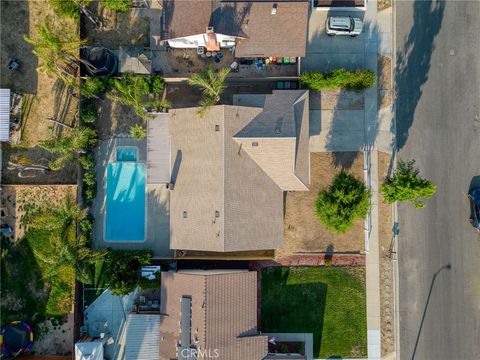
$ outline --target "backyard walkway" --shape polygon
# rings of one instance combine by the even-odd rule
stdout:
[[[316,266],[325,265],[325,259],[330,259],[331,265],[338,266],[364,266],[366,263],[366,259],[364,255],[350,254],[335,254],[329,255],[323,254],[321,255],[294,255],[272,260],[258,260],[249,262],[249,268],[252,270],[259,270],[265,267],[280,266]]]

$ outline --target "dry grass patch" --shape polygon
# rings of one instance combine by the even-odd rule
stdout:
[[[286,196],[284,231],[284,247],[275,252],[277,257],[287,256],[296,253],[311,253],[338,252],[359,253],[364,250],[364,225],[362,220],[356,221],[352,228],[344,234],[335,234],[320,224],[315,212],[314,203],[319,191],[324,189],[330,185],[335,175],[343,169],[352,174],[363,181],[363,154],[359,152],[341,152],[335,153],[323,152],[321,153],[311,153],[311,180],[310,191],[302,192],[289,192]]]
[[[379,109],[391,106],[392,104],[392,94],[393,90],[392,77],[392,58],[384,56],[379,56],[378,59],[378,105]]]

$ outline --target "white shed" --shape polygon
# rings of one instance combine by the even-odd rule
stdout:
[[[10,93],[11,93],[10,89],[0,89],[0,141],[9,141],[10,135],[9,137],[10,129]]]
[[[104,355],[103,346],[102,342],[97,341],[95,342],[79,342],[75,344],[75,360],[104,360]]]

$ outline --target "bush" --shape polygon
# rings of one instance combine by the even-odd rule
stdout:
[[[93,228],[94,224],[94,220],[93,216],[89,214],[83,219],[79,222],[79,226],[81,234],[82,235],[84,236],[87,241],[87,246],[90,246],[92,239]]]
[[[151,251],[145,250],[130,251],[122,250],[112,250],[105,258],[105,263],[103,267],[104,271],[105,282],[111,291],[113,295],[125,295],[129,293],[139,286],[141,277],[140,270],[142,266],[149,265],[151,262],[152,255]]]
[[[105,92],[106,88],[106,82],[104,78],[92,77],[88,77],[84,82],[83,80],[80,86],[80,94],[87,99],[97,97],[104,92]]]
[[[127,12],[130,8],[132,4],[132,0],[100,0],[100,2],[103,7],[113,11],[123,13],[123,12]]]
[[[353,225],[354,221],[365,217],[370,207],[370,198],[371,194],[363,182],[359,180],[352,175],[342,171],[335,176],[335,177],[328,189],[320,192],[315,202],[316,213],[319,220],[325,227],[337,233],[344,233]]]
[[[94,157],[92,153],[88,153],[90,154],[83,154],[79,157],[79,161],[81,165],[84,170],[90,170],[94,168],[95,164]]]
[[[397,169],[393,176],[387,178],[385,182],[382,184],[380,189],[387,202],[391,204],[397,201],[409,201],[417,208],[423,208],[426,204],[420,199],[426,199],[432,197],[436,191],[436,185],[430,181],[419,177],[419,170],[414,167],[415,160],[405,162],[403,161],[399,161]]]
[[[370,70],[359,70],[351,71],[343,69],[336,69],[328,73],[316,72],[306,72],[301,74],[300,79],[302,85],[312,90],[335,89],[343,89],[357,91],[363,90],[373,86],[376,80],[375,74]]]
[[[61,17],[71,18],[76,20],[80,18],[80,10],[79,6],[86,6],[92,1],[90,0],[48,0],[48,2],[56,14]]]
[[[83,185],[82,189],[83,197],[85,201],[88,206],[92,206],[93,200],[96,197],[97,189],[96,174],[93,172],[85,172],[83,178]]]
[[[134,124],[136,125],[131,126],[130,130],[130,134],[133,138],[137,140],[141,140],[145,138],[147,135],[147,131],[145,127],[139,124]]]
[[[80,117],[83,122],[88,123],[93,123],[98,117],[98,113],[96,108],[94,104],[90,102],[86,102],[81,104],[80,109]]]

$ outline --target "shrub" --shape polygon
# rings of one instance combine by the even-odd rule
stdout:
[[[96,174],[93,172],[85,172],[83,178],[83,183],[88,186],[92,186],[96,184]]]
[[[84,7],[88,5],[92,0],[48,0],[48,2],[56,14],[61,17],[71,18],[76,20],[80,18],[80,6]]]
[[[343,89],[357,91],[363,90],[373,86],[376,80],[375,74],[370,70],[359,70],[351,71],[344,69],[335,69],[328,73],[316,72],[305,72],[301,74],[300,79],[302,85],[312,90],[335,89]]]
[[[103,267],[104,271],[105,282],[106,284],[114,295],[125,295],[129,293],[139,286],[141,277],[140,270],[142,266],[149,265],[151,261],[152,255],[151,251],[145,250],[128,251],[126,250],[112,250],[105,258],[105,263]]]
[[[344,233],[353,225],[354,221],[365,217],[370,207],[370,198],[371,194],[363,182],[359,180],[352,175],[342,171],[335,176],[332,183],[327,190],[321,191],[318,195],[315,202],[316,213],[319,220],[325,227],[337,233]]]
[[[141,140],[145,138],[147,134],[147,131],[145,127],[139,124],[134,124],[136,125],[131,126],[130,130],[130,134],[133,138],[137,140]]]
[[[79,222],[79,226],[81,235],[86,239],[86,242],[87,246],[90,246],[92,239],[93,228],[94,224],[94,220],[93,216],[89,214],[83,219]]]
[[[132,0],[100,0],[101,4],[103,7],[113,11],[123,13],[123,12],[127,12],[130,8],[132,4]]]
[[[106,88],[106,82],[104,78],[92,77],[88,77],[86,80],[81,83],[80,88],[80,93],[83,97],[88,98],[92,98],[97,97],[104,92],[105,92]]]
[[[380,189],[387,202],[391,204],[397,201],[409,201],[417,208],[423,208],[426,204],[420,199],[426,199],[432,197],[436,191],[436,185],[430,181],[419,177],[419,170],[414,167],[415,160],[405,162],[403,161],[399,161],[397,169],[393,175],[393,176],[387,178],[385,182],[382,184]]]
[[[98,117],[98,113],[96,108],[94,104],[90,102],[86,102],[81,104],[80,109],[80,119],[86,123],[93,123]]]
[[[83,154],[79,157],[79,161],[81,165],[84,170],[92,170],[95,165],[94,157],[92,153],[87,153],[89,154]]]

